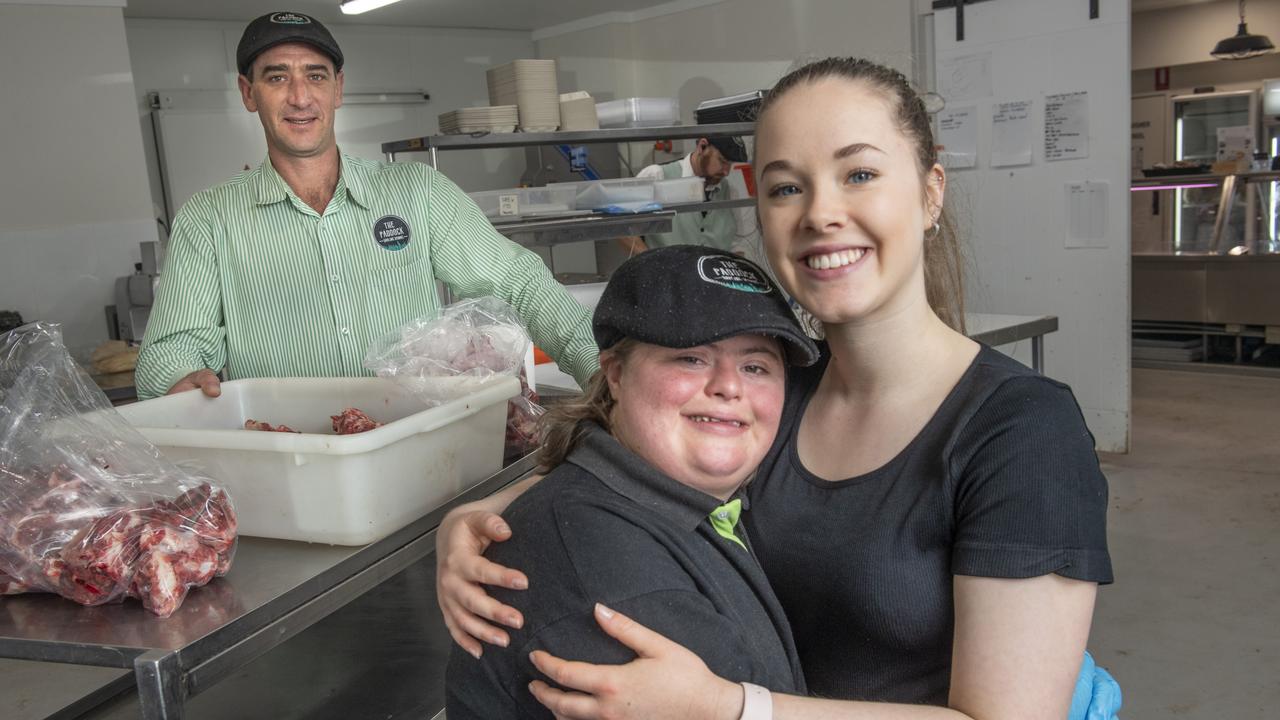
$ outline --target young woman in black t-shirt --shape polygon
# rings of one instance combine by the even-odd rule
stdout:
[[[1084,420],[1068,388],[1033,373],[964,336],[959,251],[942,209],[946,175],[937,160],[927,112],[901,73],[863,61],[831,58],[806,66],[779,81],[764,103],[755,133],[758,206],[766,249],[777,278],[825,332],[824,361],[811,372],[792,373],[780,436],[751,489],[753,508],[747,521],[758,555],[792,623],[810,691],[845,701],[774,696],[775,717],[960,718],[1065,718],[1091,623],[1097,584],[1112,581],[1105,537],[1106,488]],[[564,718],[745,718],[743,690],[712,675],[688,652],[615,614],[600,623],[642,659],[622,666],[587,666],[538,654],[534,663],[569,693],[535,682],[536,697]],[[456,551],[463,543],[503,539],[498,518],[475,512],[455,515],[441,533],[441,603],[454,638],[464,644],[503,636],[484,620],[512,625],[514,610],[481,596],[473,582],[511,586],[521,575]]]

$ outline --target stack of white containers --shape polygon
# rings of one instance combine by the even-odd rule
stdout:
[[[516,132],[516,124],[520,122],[515,105],[498,105],[491,108],[463,108],[439,115],[440,132],[456,135],[460,133],[485,132]]]
[[[515,105],[463,108],[438,115],[439,132],[447,134],[465,134],[485,132],[513,132],[518,123],[518,111]]]
[[[519,110],[519,128],[526,132],[554,132],[560,125],[559,97],[555,60],[522,59],[489,69],[487,75],[489,98],[492,105],[517,105]]]

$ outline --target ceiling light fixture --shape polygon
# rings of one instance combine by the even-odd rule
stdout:
[[[399,0],[342,0],[340,3],[340,8],[343,13],[351,15],[359,14],[391,4]]]
[[[1239,11],[1240,21],[1236,35],[1220,40],[1210,54],[1217,59],[1236,60],[1249,58],[1273,52],[1276,48],[1267,36],[1249,34],[1245,20],[1245,0],[1239,0]]]

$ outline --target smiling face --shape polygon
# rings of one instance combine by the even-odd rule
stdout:
[[[824,324],[858,324],[927,304],[924,276],[924,232],[932,226],[940,210],[945,179],[941,167],[935,165],[922,177],[916,145],[897,125],[892,98],[868,83],[834,76],[795,85],[767,109],[757,124],[758,207],[766,251],[777,277],[798,302]]]
[[[238,81],[245,109],[258,114],[265,131],[269,153],[273,159],[316,157],[336,148],[334,132],[334,112],[342,103],[343,74],[335,71],[332,59],[312,46],[302,43],[286,43],[269,48],[257,57],[250,68],[253,82],[241,75]]]
[[[612,433],[619,442],[675,480],[721,499],[727,499],[754,471],[770,447],[777,432],[784,397],[785,369],[779,341],[758,335],[741,335],[705,345],[680,350],[639,342],[624,358],[602,353],[601,362],[615,403],[611,416]]]

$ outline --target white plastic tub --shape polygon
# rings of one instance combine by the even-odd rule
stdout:
[[[601,128],[620,127],[640,127],[667,126],[677,124],[679,120],[679,104],[676,98],[634,97],[597,103],[596,110],[599,124]]]
[[[207,398],[193,391],[123,406],[117,410],[171,460],[196,460],[230,492],[243,535],[343,545],[364,545],[394,532],[501,469],[508,399],[520,393],[517,379],[503,376],[483,384],[476,392],[429,410],[392,382],[376,378],[269,378],[223,382],[220,398]],[[362,434],[335,436],[329,417],[348,407],[356,407],[386,425]],[[302,434],[243,430],[245,419],[288,425]]]
[[[591,210],[615,204],[653,202],[655,180],[644,178],[623,178],[577,183],[577,194],[574,206],[580,210]]]
[[[692,176],[694,177],[657,180],[654,187],[654,201],[664,204],[702,202],[706,200],[705,191],[705,181],[702,177]]]

